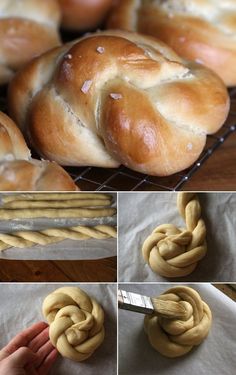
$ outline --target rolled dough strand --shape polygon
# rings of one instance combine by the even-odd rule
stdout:
[[[52,228],[41,231],[21,231],[15,232],[11,234],[0,234],[0,251],[6,250],[8,248],[15,247],[22,248],[31,247],[37,245],[42,245],[44,246],[53,243],[60,242],[66,239],[79,240],[83,240],[91,238],[98,239],[107,239],[112,237],[115,238],[117,234],[116,228],[111,226],[101,225],[93,227],[84,227],[82,226],[66,228]]]
[[[4,204],[3,208],[13,209],[17,209],[22,208],[22,209],[29,208],[74,208],[85,207],[110,206],[111,202],[110,200],[103,200],[90,199],[86,200],[76,200],[54,201],[28,201],[30,200],[22,201],[12,201]]]
[[[112,216],[116,214],[116,209],[114,208],[93,209],[73,208],[69,208],[67,209],[14,209],[16,210],[10,209],[0,209],[0,220],[21,219],[44,218],[94,218]]]
[[[7,234],[0,234],[0,250],[5,250],[1,248],[7,245],[8,245],[8,248],[13,247],[23,248],[30,247],[36,244],[45,245],[53,243],[62,241],[64,239],[57,237],[51,238],[47,236],[43,235],[39,232],[32,232],[32,239],[28,232],[13,232],[15,233]],[[35,241],[32,241],[33,237]]]
[[[30,194],[30,193],[6,195],[2,196],[2,201],[3,203],[7,203],[12,201],[31,200],[37,201],[56,200],[56,201],[61,200],[80,200],[78,199],[85,200],[89,199],[104,200],[108,200],[112,201],[112,196],[108,194],[98,193],[78,193],[74,192],[76,193],[34,193]]]
[[[98,225],[94,227],[81,226],[73,227],[70,229],[81,234],[87,235],[87,236],[98,239],[115,238],[117,237],[117,231],[116,227],[105,225]]]
[[[9,249],[9,245],[4,244],[0,239],[0,252],[4,251],[5,250]]]
[[[99,239],[106,239],[112,237],[116,238],[117,232],[116,234],[116,229],[112,227],[103,225],[105,226],[86,227],[80,226],[62,229],[58,228],[52,229],[47,229],[40,232],[49,236],[58,236],[63,237],[69,239],[78,240],[90,238]]]

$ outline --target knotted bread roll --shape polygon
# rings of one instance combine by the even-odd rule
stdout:
[[[207,66],[215,71],[224,81],[227,86],[232,86],[236,85],[236,41],[235,37],[236,29],[236,4],[235,0],[229,0],[225,1],[217,0],[153,0],[138,1],[134,0],[120,0],[111,17],[108,23],[108,28],[116,28],[139,32],[157,37],[166,43],[171,47],[181,56],[190,60],[194,60]]]
[[[75,361],[83,361],[90,357],[99,346],[100,346],[104,339],[104,314],[103,310],[96,300],[88,295],[81,289],[77,287],[62,287],[47,296],[43,303],[43,314],[50,325],[49,334],[51,342],[63,356]]]
[[[211,311],[208,305],[202,300],[200,295],[193,289],[185,286],[179,286],[169,289],[157,298],[166,301],[167,310],[169,308],[168,303],[169,301],[181,302],[186,309],[186,319],[174,318],[168,318],[164,315],[158,314],[146,315],[144,321],[144,329],[153,348],[165,356],[173,358],[181,356],[187,353],[195,346],[201,344],[208,334],[211,327],[212,319]]]
[[[222,82],[215,74],[198,64],[186,63],[165,45],[151,38],[136,34],[118,31],[107,31],[87,36],[48,53],[36,59],[18,74],[10,85],[9,96],[9,107],[13,117],[36,150],[45,158],[56,161],[61,165],[106,167],[114,168],[122,164],[137,171],[153,175],[169,175],[190,166],[198,157],[205,146],[207,134],[215,133],[224,122],[229,110],[229,101],[228,94]]]
[[[35,160],[30,157],[30,152],[20,131],[12,120],[8,116],[1,112],[0,113],[0,191],[33,191],[42,190],[46,191],[53,190],[57,191],[58,190],[78,190],[78,189],[69,175],[60,166],[55,163],[44,161]]]
[[[182,192],[177,194],[177,203],[178,209],[186,224],[186,228],[178,228],[174,225],[170,224],[165,224],[157,227],[145,241],[142,248],[142,252],[144,259],[149,265],[153,271],[165,277],[180,277],[188,275],[193,272],[199,262],[205,255],[207,251],[206,236],[206,228],[205,223],[201,216],[201,207],[196,193],[190,193]]]
[[[58,0],[61,7],[63,17],[62,18],[62,28],[75,31],[81,31],[93,29],[101,25],[112,5],[113,0]]]
[[[26,63],[36,56],[52,48],[61,44],[58,30],[60,19],[60,9],[56,0],[7,0],[1,0],[0,3],[0,84],[4,84],[10,81],[16,71],[20,69]]]

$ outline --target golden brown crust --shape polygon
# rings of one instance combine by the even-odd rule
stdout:
[[[153,38],[133,33],[118,31],[107,31],[88,36],[43,55],[30,64],[17,75],[10,85],[9,94],[9,107],[14,118],[37,150],[45,158],[56,161],[62,165],[116,167],[121,163],[140,172],[156,175],[168,175],[187,168],[197,159],[204,147],[207,135],[216,132],[225,121],[229,108],[229,98],[225,86],[215,74],[198,64],[185,62],[164,44]]]
[[[56,0],[47,1],[45,0],[39,2],[35,0],[24,0],[19,3],[15,1],[7,0],[2,0],[0,6],[0,84],[5,84],[11,79],[14,73],[34,57],[56,46],[60,45],[60,39],[58,31],[60,16],[60,10]]]
[[[136,31],[158,37],[170,46],[181,56],[187,59],[196,61],[205,65],[214,70],[224,81],[227,86],[232,86],[236,85],[236,42],[235,38],[236,28],[236,1],[218,2],[214,6],[210,0],[184,0],[180,1],[172,0],[168,0],[164,2],[142,1],[138,2],[134,0],[121,0],[113,12],[108,22],[108,27]]]
[[[111,8],[113,0],[58,0],[61,7],[63,16],[62,23],[63,28],[70,30],[79,31],[93,29],[99,26],[103,21],[108,12]]]
[[[12,120],[8,116],[1,112],[0,113],[0,190],[5,191],[13,191],[17,190],[19,191],[50,190],[54,191],[59,190],[78,190],[70,176],[60,166],[55,163],[44,161],[35,160],[30,157],[30,152],[20,131]]]
[[[31,159],[28,161],[24,160],[6,161],[0,162],[0,190],[3,191],[72,191],[79,190],[74,183],[70,176],[60,166],[55,163]]]
[[[30,157],[30,152],[20,131],[12,120],[6,115],[2,112],[0,112],[0,160],[8,160],[21,159],[28,160]]]

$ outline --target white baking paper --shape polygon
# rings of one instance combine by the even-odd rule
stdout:
[[[47,295],[56,289],[63,286],[79,286],[91,296],[95,297],[102,306],[105,313],[105,339],[102,344],[89,359],[84,362],[77,363],[59,356],[50,374],[53,375],[75,375],[79,374],[90,375],[101,375],[103,374],[116,375],[117,363],[117,303],[116,292],[117,288],[115,284],[71,284],[0,284],[0,297],[1,301],[0,312],[1,325],[0,348],[6,345],[15,335],[36,322],[44,320],[42,313],[42,305],[43,301]]]
[[[115,256],[117,255],[117,239],[110,238],[105,240],[99,240],[93,239],[77,241],[71,240],[65,240],[61,242],[44,246],[37,245],[30,248],[11,248],[1,252],[0,250],[0,259],[36,260],[86,260],[103,258]],[[88,219],[84,218],[80,219],[71,218],[65,219],[58,218],[54,219],[49,219],[43,218],[26,220],[28,219],[4,220],[0,220],[0,233],[9,233],[20,230],[42,230],[47,228],[70,227],[70,226],[85,225],[93,226],[102,224],[116,226],[117,224],[117,215],[110,217]],[[111,194],[113,197],[112,207],[116,207],[117,203],[117,194]]]
[[[124,193],[119,193],[119,281],[166,281],[168,280],[154,273],[148,265],[144,261],[141,251],[143,242],[159,224],[172,223],[183,228],[185,224],[177,209],[176,200],[176,193],[134,193],[130,194]],[[202,215],[205,220],[207,229],[207,238],[208,250],[206,256],[199,262],[197,267],[192,274],[182,278],[171,280],[182,281],[236,281],[236,250],[235,246],[236,240],[236,194],[232,193],[198,193],[202,208]]]
[[[119,374],[122,375],[181,375],[231,375],[235,374],[236,364],[236,303],[213,286],[209,284],[188,284],[200,293],[201,297],[210,306],[213,316],[213,320],[212,327],[208,336],[203,343],[184,356],[177,358],[170,359],[163,356],[153,349],[143,328],[143,320],[144,316],[141,314],[123,310],[119,310]],[[123,284],[119,287],[124,290],[151,296],[157,296],[177,284]]]

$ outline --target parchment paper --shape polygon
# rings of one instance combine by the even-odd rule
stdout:
[[[119,281],[166,281],[168,280],[154,273],[151,269],[144,261],[141,251],[142,245],[144,241],[159,224],[173,223],[183,228],[184,222],[177,209],[176,202],[176,193],[119,193]],[[181,278],[172,279],[172,281],[236,281],[236,250],[235,246],[236,240],[236,194],[232,193],[199,193],[200,200],[204,219],[207,227],[207,237],[208,251],[205,257],[199,262],[197,267],[191,275]]]
[[[0,284],[0,296],[1,300],[0,311],[1,326],[0,345],[1,348],[7,344],[16,334],[33,324],[44,319],[41,311],[44,298],[51,292],[60,287],[65,286],[79,286],[90,295],[96,298],[103,307],[105,314],[105,339],[103,343],[91,357],[86,362],[77,363],[59,356],[50,374],[61,375],[73,375],[77,374],[92,375],[101,375],[103,374],[116,375],[117,361],[117,311],[116,284],[83,284]]]
[[[117,252],[117,239],[111,239],[101,240],[92,239],[79,241],[69,240],[65,240],[59,243],[52,244],[45,246],[36,245],[35,247],[21,249],[19,248],[11,248],[0,253],[0,259],[41,260],[82,260],[95,259],[116,256]],[[85,218],[79,219],[70,218],[66,219],[57,218],[53,219],[40,218],[27,220],[28,219],[4,220],[0,220],[0,233],[13,232],[19,230],[42,230],[47,228],[70,227],[68,226],[86,225],[93,226],[102,224],[116,226],[117,224],[117,216],[109,217],[89,219]],[[117,194],[111,194],[113,197],[112,207],[116,207],[117,198]]]
[[[236,362],[236,332],[235,328],[236,324],[236,303],[210,284],[188,284],[200,293],[203,300],[210,306],[213,316],[213,322],[211,330],[208,336],[203,343],[184,356],[178,358],[172,359],[164,357],[153,349],[143,328],[143,315],[123,310],[119,310],[119,375],[128,375],[132,374],[139,375],[178,375],[182,374],[187,375],[230,375],[235,374]],[[150,284],[146,285],[138,284],[124,284],[120,285],[121,289],[151,296],[157,296],[177,284]]]

